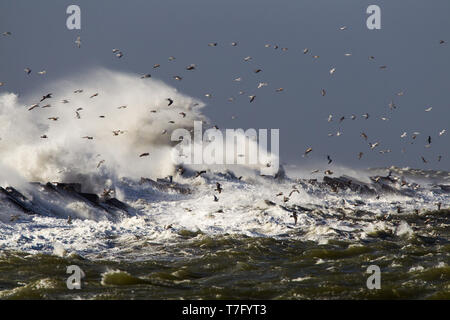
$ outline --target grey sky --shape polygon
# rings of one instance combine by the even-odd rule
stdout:
[[[189,95],[200,98],[208,104],[203,112],[221,128],[280,128],[280,148],[282,161],[311,165],[318,162],[325,164],[328,153],[338,164],[361,167],[393,165],[450,170],[450,131],[439,138],[439,130],[450,129],[450,2],[446,0],[426,1],[422,0],[370,1],[343,0],[299,1],[206,1],[165,0],[161,1],[44,1],[4,0],[0,3],[0,32],[11,31],[12,37],[0,36],[0,81],[6,82],[0,92],[8,91],[26,95],[50,82],[97,66],[140,74],[149,73]],[[382,30],[367,30],[365,11],[369,4],[378,4],[382,11]],[[81,7],[81,30],[67,30],[66,25],[66,7],[74,3]],[[363,130],[369,137],[368,142],[380,141],[380,146],[372,152],[360,134]],[[123,59],[117,59],[111,52],[112,48],[120,48],[124,53]],[[307,159],[300,157],[309,145],[315,149]],[[79,34],[82,40],[82,49],[76,49],[74,41]],[[413,130],[421,132],[414,144],[410,144]],[[198,70],[186,72],[185,67],[193,62]],[[260,81],[268,82],[269,86],[259,89],[255,88]],[[392,98],[398,109],[390,111],[388,105]],[[267,43],[279,45],[279,50],[263,47]],[[29,77],[22,70],[29,66],[34,73]],[[36,71],[47,69],[47,76],[37,76]],[[429,134],[432,138],[431,148],[425,148]],[[247,97],[256,93],[256,100],[250,104]],[[340,129],[341,137],[327,137]],[[360,116],[367,111],[371,116],[367,121]],[[174,81],[173,75],[182,75],[183,81]],[[408,131],[408,139],[399,138],[403,131]],[[392,153],[380,154],[378,150],[392,149]],[[362,161],[356,158],[360,151],[365,152]],[[326,122],[329,114],[335,116],[332,123]],[[158,70],[151,69],[154,63],[162,64]],[[168,56],[176,56],[176,61],[168,63]],[[209,42],[218,42],[218,47],[208,47]],[[336,73],[330,77],[329,70],[336,66]],[[233,82],[235,77],[243,77],[242,83]],[[205,98],[204,93],[213,93],[213,99]],[[304,48],[310,48],[308,56],[301,53]],[[246,56],[254,57],[251,62],[243,62]],[[285,88],[281,94],[274,91],[279,87]],[[427,106],[434,107],[430,113],[424,111]],[[229,46],[232,41],[239,42],[237,47]],[[344,32],[338,29],[343,25],[349,27]],[[257,68],[264,70],[256,75],[253,70]],[[422,163],[421,156],[425,157],[430,163]],[[226,100],[230,97],[236,98],[232,104]],[[381,115],[388,117],[389,121],[380,120]],[[443,45],[438,44],[440,39],[448,41]],[[338,125],[340,116],[347,119]],[[395,95],[404,90],[404,97]],[[349,120],[354,113],[358,120]],[[442,162],[437,162],[438,155],[442,155]],[[323,98],[321,88],[328,92]],[[246,95],[239,95],[240,90],[246,91]],[[387,70],[379,69],[386,64]]]

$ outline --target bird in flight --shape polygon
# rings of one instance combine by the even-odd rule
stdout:
[[[75,42],[75,43],[79,49],[81,46],[81,40],[80,36],[78,36]]]
[[[40,102],[44,101],[46,99],[52,98],[52,93],[49,93],[45,95],[41,98]]]

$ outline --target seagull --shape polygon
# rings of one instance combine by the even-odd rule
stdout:
[[[369,114],[367,113],[363,115],[362,116],[367,120],[369,118]]]
[[[68,224],[72,224],[72,220],[71,216],[68,216],[67,222]]]
[[[123,57],[123,53],[122,52],[118,52],[117,54],[116,52],[116,57],[119,58]]]
[[[105,161],[105,160],[101,160],[97,165],[97,170]]]
[[[182,80],[182,77],[178,76],[177,76],[172,77],[176,80],[178,80],[178,81]]]
[[[427,163],[427,161],[422,155],[421,157],[422,161],[425,163]]]
[[[149,74],[145,74],[140,77],[142,79],[149,78],[152,76]]]
[[[45,95],[41,98],[40,102],[41,102],[46,99],[52,98],[52,93],[49,93]]]
[[[161,64],[154,64],[153,67],[155,69],[161,66],[159,65]]]
[[[7,31],[5,32],[3,32],[2,35],[5,36],[10,36],[11,34],[11,32]]]
[[[279,88],[274,91],[278,92],[281,92],[285,89],[281,88]]]
[[[209,43],[208,46],[213,47],[217,46],[217,43],[215,42],[213,43]]]
[[[93,140],[93,137],[91,136],[86,136],[82,137],[82,139]]]
[[[176,58],[172,56],[171,56],[167,59],[170,61],[174,61]]]
[[[407,132],[403,132],[401,136],[399,137],[404,138],[407,136]]]
[[[326,93],[325,89],[322,89],[321,92],[322,96],[325,96],[326,94]]]
[[[82,89],[78,89],[73,92],[75,93],[81,93],[84,91]]]
[[[42,75],[46,74],[46,70],[43,70],[38,72],[39,75]]]
[[[250,103],[253,102],[256,96],[255,95],[251,95],[249,96],[250,100]]]
[[[443,130],[439,132],[439,136],[442,136],[444,133],[445,135],[446,129],[443,129]]]
[[[183,118],[186,117],[186,113],[182,112],[179,113]]]
[[[329,155],[327,155],[328,164],[331,164],[333,160],[331,159]]]
[[[140,157],[144,157],[149,156],[149,153],[143,153],[138,156]]]
[[[304,54],[307,54],[309,51],[308,47],[307,49],[306,47],[303,51]]]
[[[330,170],[326,170],[325,172],[324,170],[324,174],[327,175],[331,175],[334,173]]]
[[[91,94],[90,98],[93,98],[99,95],[100,94],[96,93],[92,95]]]
[[[334,68],[330,69],[329,73],[331,74],[329,75],[333,75],[335,73],[336,69],[337,68],[332,67]]]
[[[425,112],[430,112],[432,109],[432,107],[429,107],[425,109]]]
[[[214,201],[217,202],[218,202],[219,199],[218,199],[216,195],[214,195]]]
[[[391,110],[396,109],[396,107],[395,103],[391,100],[390,104],[389,102],[389,107]]]
[[[260,82],[257,87],[258,89],[262,87],[266,86],[269,84],[266,82]]]
[[[208,98],[212,98],[212,95],[210,93],[206,93],[205,96]]]
[[[242,81],[242,78],[240,77],[236,78],[235,77],[234,81],[238,82]]]
[[[205,173],[206,173],[206,170],[201,170],[203,171],[196,171],[195,179],[196,178],[200,176]]]
[[[303,157],[307,156],[310,152],[312,152],[313,149],[310,147],[308,147],[305,151]]]
[[[60,102],[64,104],[65,104],[69,103],[69,101],[65,99]]]
[[[366,141],[368,138],[368,137],[365,132],[362,132],[361,134],[361,138],[362,136]]]
[[[4,82],[0,82],[0,87],[4,85],[5,83]]]
[[[78,36],[75,42],[75,43],[79,49],[81,46],[81,40],[80,36]]]
[[[446,42],[444,40],[440,40],[439,42],[440,44],[444,44]]]
[[[334,117],[330,114],[328,117],[328,122],[331,122],[333,118]]]
[[[258,73],[262,71],[262,69],[258,69],[254,70],[254,73]]]
[[[197,67],[196,66],[195,64],[191,64],[185,68],[187,69],[185,70],[193,70]]]
[[[245,60],[246,62],[252,59],[250,56],[248,56],[244,58],[244,62]]]
[[[428,136],[428,140],[427,138],[428,144],[431,144],[431,136]]]
[[[174,101],[170,98],[165,99],[169,101],[168,106],[172,105]]]
[[[219,184],[217,181],[216,186],[215,192],[216,191],[220,194],[222,192],[223,188],[222,189],[220,182]]]
[[[56,121],[60,118],[58,117],[52,117],[48,118],[48,120]]]
[[[359,152],[358,157],[359,161],[362,157],[363,155],[363,152]]]
[[[339,30],[343,31],[347,29],[347,26],[343,26],[339,28]]]
[[[45,139],[49,137],[47,135],[43,135],[39,138]]]
[[[372,150],[378,146],[379,144],[379,142],[374,142],[376,143],[371,144],[373,143],[369,143],[369,145]]]
[[[113,51],[111,52],[116,53],[120,51],[120,50],[115,48],[111,50]]]
[[[32,70],[29,68],[25,68],[24,71],[28,74],[30,74]]]
[[[34,104],[27,110],[30,111],[40,106],[38,105],[40,104]]]
[[[231,42],[231,46],[237,46],[237,42]]]

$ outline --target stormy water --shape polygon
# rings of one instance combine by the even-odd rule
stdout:
[[[156,80],[141,80],[139,76],[98,69],[87,77],[62,81],[51,86],[52,98],[36,105],[36,93],[24,98],[8,92],[0,96],[0,299],[450,299],[450,172],[395,167],[358,170],[333,165],[332,172],[307,170],[297,165],[281,166],[274,176],[261,175],[258,166],[175,166],[171,160],[171,134],[176,127],[191,130],[195,120],[213,126],[200,110],[205,105]],[[85,273],[80,289],[69,290],[67,267],[76,265]],[[367,288],[368,266],[379,266],[381,273],[381,289]]]
[[[172,183],[168,190],[163,180],[137,183],[132,190],[140,196],[124,196],[130,206],[126,211],[140,210],[135,215],[109,220],[96,221],[74,218],[69,224],[66,217],[53,217],[27,213],[13,215],[13,219],[1,223],[0,249],[0,298],[5,299],[450,299],[450,266],[449,191],[444,184],[421,186],[412,191],[407,186],[399,187],[397,180],[387,184],[357,182],[353,179],[354,191],[339,183],[341,178],[330,178],[321,182],[315,179],[247,180],[207,173],[205,177],[186,177],[191,183],[191,193],[185,193],[186,184]],[[85,274],[81,290],[69,290],[66,283],[68,276],[66,270],[69,265],[79,266]],[[381,289],[369,290],[366,285],[369,265],[377,265],[381,271]],[[220,181],[223,189],[218,202],[213,201],[213,185],[207,181],[194,187],[193,179]],[[51,192],[68,197],[72,188],[57,185],[44,196],[49,201]],[[298,190],[287,200],[277,193],[289,194],[291,190]],[[45,206],[41,201],[39,210],[44,210]],[[45,193],[46,188],[40,186],[40,192]],[[296,224],[293,217],[295,212],[298,218]],[[129,193],[132,183],[127,181]],[[435,201],[440,203],[439,211]]]

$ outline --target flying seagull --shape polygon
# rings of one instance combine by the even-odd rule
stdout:
[[[313,149],[310,147],[306,149],[304,153],[303,157],[307,156],[310,152],[312,152]]]
[[[80,36],[78,36],[75,42],[75,43],[79,49],[81,46],[81,40]]]
[[[331,158],[328,154],[327,156],[328,164],[331,164],[333,160]]]
[[[170,98],[165,99],[169,101],[168,106],[172,105],[174,101]]]
[[[144,157],[149,156],[149,153],[143,153],[138,156],[140,157]]]
[[[49,93],[45,95],[41,98],[40,102],[44,101],[46,99],[52,98],[52,93]]]

